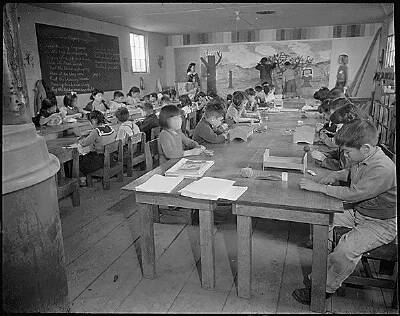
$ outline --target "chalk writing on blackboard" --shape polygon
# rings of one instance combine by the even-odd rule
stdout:
[[[81,93],[86,93],[95,88],[100,88],[106,91],[122,89],[121,76],[121,66],[118,37],[47,25],[36,23],[36,29],[42,75],[42,79],[46,80],[52,88],[57,96],[72,90]]]

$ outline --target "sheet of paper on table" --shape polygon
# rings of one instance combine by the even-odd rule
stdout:
[[[192,160],[183,158],[168,170],[165,173],[166,176],[182,176],[186,178],[198,178],[202,176],[214,163],[214,161],[198,160]]]
[[[295,131],[293,135],[293,143],[306,142],[304,143],[312,144],[314,143],[315,129],[315,127],[311,126],[303,125],[305,126],[300,126],[296,127]]]
[[[179,191],[181,195],[190,197],[194,198],[214,200],[220,199],[237,200],[247,189],[247,187],[236,187],[232,185],[236,182],[235,181],[217,178],[209,177],[205,177],[193,182],[184,188]]]
[[[145,182],[144,183],[140,185],[135,187],[135,191],[148,192],[165,193],[169,193],[185,178],[181,177],[167,177],[157,174],[155,174]]]

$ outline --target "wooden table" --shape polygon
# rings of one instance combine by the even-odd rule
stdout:
[[[335,212],[343,212],[341,201],[319,193],[301,190],[298,183],[303,174],[289,172],[289,182],[258,180],[251,178],[242,178],[239,173],[241,168],[249,166],[262,172],[262,163],[263,153],[266,147],[270,148],[270,154],[276,156],[290,156],[303,157],[303,145],[293,144],[293,135],[283,135],[286,127],[294,128],[301,116],[300,112],[269,113],[268,129],[266,133],[254,133],[248,142],[235,141],[230,143],[208,145],[207,148],[214,150],[214,157],[201,156],[195,157],[215,161],[214,165],[204,175],[228,179],[236,181],[235,185],[248,187],[247,191],[233,204],[233,212],[238,215],[238,294],[242,297],[250,298],[251,266],[251,217],[258,217],[289,221],[310,223],[314,225],[313,276],[312,301],[311,311],[325,311],[325,297],[328,226],[332,221]],[[170,205],[192,209],[199,209],[199,219],[202,273],[202,286],[208,288],[214,288],[215,282],[213,220],[213,213],[217,202],[180,196],[178,191],[194,180],[185,179],[170,194],[135,192],[136,200],[140,207],[142,222],[141,242],[143,270],[144,277],[152,278],[156,276],[154,249],[153,207],[160,205]],[[155,174],[162,174],[178,160],[175,159],[155,169],[121,189],[132,190]],[[318,173],[329,171],[315,167],[310,156],[309,167]],[[315,125],[316,119],[301,119],[306,124]],[[263,173],[276,173],[280,175],[281,171],[267,171]]]

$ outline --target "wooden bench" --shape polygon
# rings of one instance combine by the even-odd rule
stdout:
[[[104,146],[104,167],[93,172],[87,175],[87,182],[89,187],[93,187],[93,182],[92,178],[95,177],[102,178],[103,186],[105,190],[110,190],[110,180],[113,176],[117,176],[119,182],[123,182],[123,154],[122,141],[118,140]],[[118,159],[117,163],[113,166],[111,166],[111,162],[112,158],[111,156],[114,152],[118,153]]]
[[[128,177],[132,177],[133,171],[133,166],[135,166],[140,163],[145,161],[144,146],[146,142],[146,134],[141,132],[132,136],[128,137],[127,143],[128,151],[126,162],[127,169],[127,175]],[[124,163],[125,165],[125,161],[124,159]]]
[[[398,303],[397,299],[398,269],[398,246],[396,241],[397,237],[395,240],[388,244],[381,246],[363,254],[361,261],[366,277],[351,275],[343,282],[342,287],[338,291],[338,295],[343,296],[345,295],[345,284],[376,287],[394,289],[392,301],[392,308],[397,309]],[[371,269],[369,265],[368,259],[379,260],[381,265],[386,262],[394,263],[394,270],[393,272],[394,280],[379,278],[375,278],[372,273]],[[333,248],[338,244],[340,239],[344,234],[348,233],[351,229],[346,227],[334,227],[333,234]]]
[[[75,207],[80,205],[79,182],[79,154],[76,148],[71,149],[61,148],[50,148],[48,151],[57,157],[60,163],[60,169],[56,175],[57,191],[57,195],[59,200],[68,196],[71,195],[72,199],[72,205]],[[72,160],[72,178],[68,178],[65,174],[64,163]]]

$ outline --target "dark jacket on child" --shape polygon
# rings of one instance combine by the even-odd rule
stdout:
[[[215,131],[209,122],[203,117],[197,125],[194,131],[193,138],[193,140],[197,141],[199,144],[214,143],[222,143],[225,141],[225,137],[222,135],[220,131]]]
[[[146,135],[146,140],[147,142],[151,140],[151,129],[159,126],[159,120],[155,113],[148,115],[141,123],[137,123],[141,132],[144,132]]]

